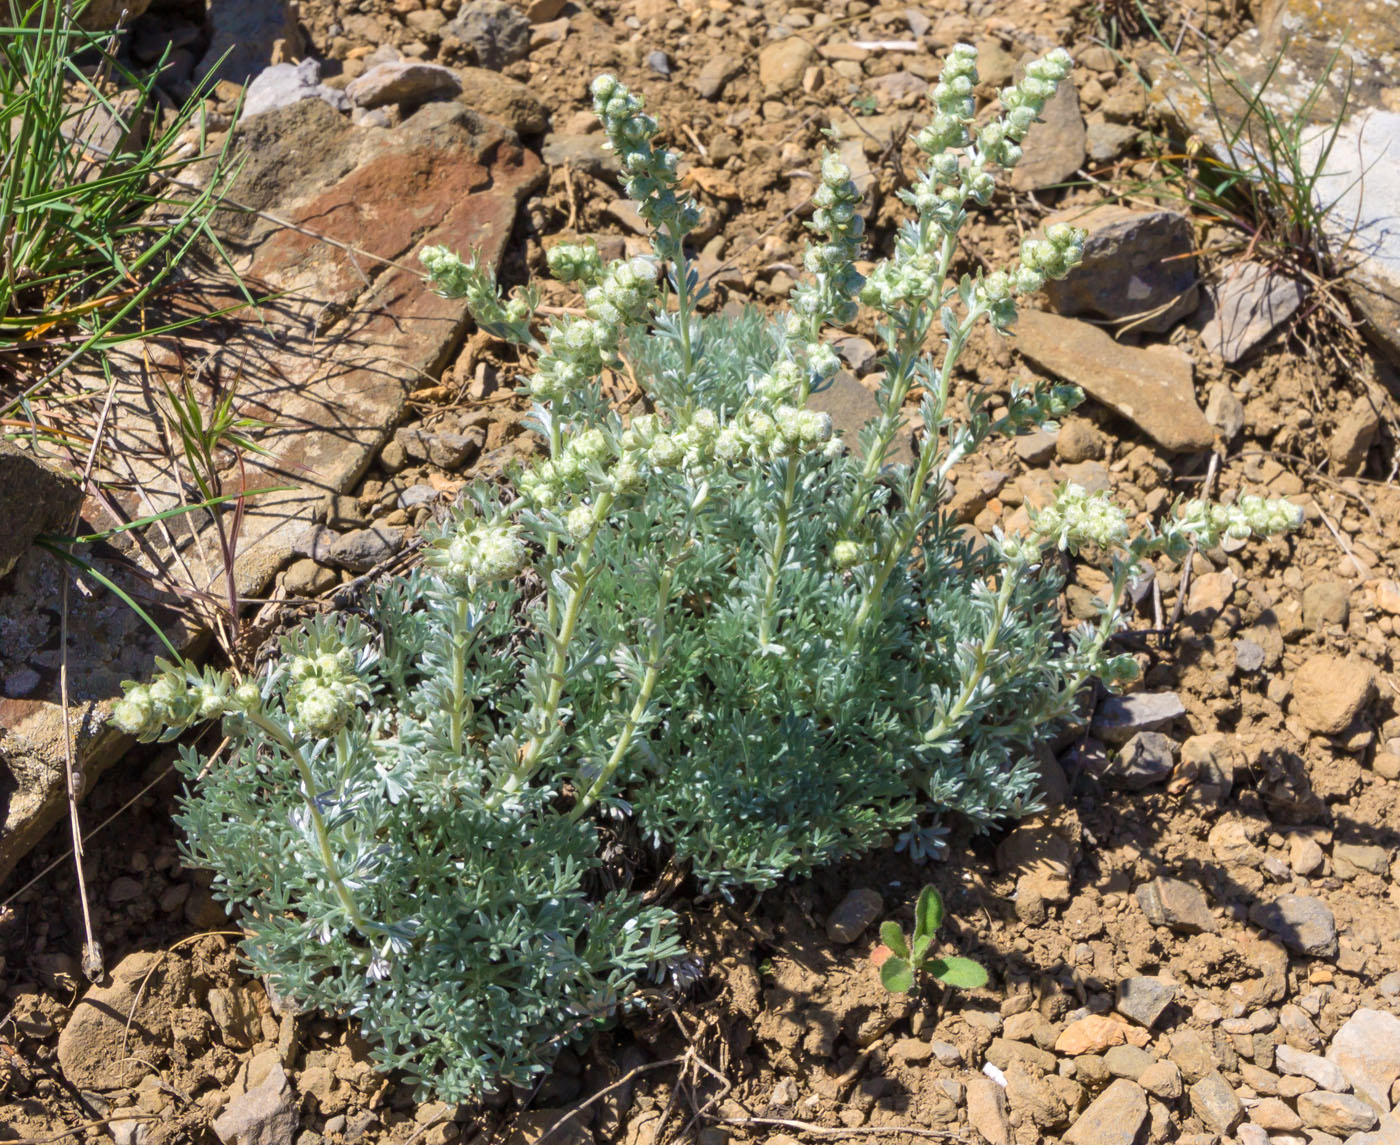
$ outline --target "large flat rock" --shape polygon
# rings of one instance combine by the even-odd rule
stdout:
[[[250,291],[263,302],[171,336],[130,344],[108,356],[117,385],[112,408],[105,499],[87,498],[82,528],[94,533],[180,504],[180,477],[154,415],[163,384],[178,389],[184,378],[206,402],[214,391],[235,390],[235,410],[265,423],[249,433],[266,455],[221,456],[225,493],[291,486],[249,498],[239,533],[235,585],[244,598],[264,592],[327,492],[345,492],[360,478],[401,417],[407,393],[440,370],[461,339],[469,318],[464,303],[433,294],[416,264],[423,245],[442,244],[498,265],[520,203],[545,174],[541,163],[507,131],[456,103],[429,103],[395,129],[358,128],[318,99],[255,116],[242,130],[243,170],[231,198],[264,213],[226,212],[219,229]],[[61,712],[57,705],[59,567],[53,559],[31,550],[0,588],[0,880],[62,813],[65,791]],[[107,701],[119,694],[121,679],[145,676],[161,645],[119,599],[88,578],[70,596],[69,675],[81,787],[119,756],[123,743],[106,722]],[[196,619],[175,611],[181,600],[226,597],[217,535],[206,513],[186,515],[84,552],[150,608],[177,646],[188,647],[204,631]],[[190,312],[236,305],[242,298],[232,287],[187,284],[181,305]]]
[[[1087,394],[1129,420],[1164,448],[1177,453],[1211,449],[1215,433],[1195,400],[1191,362],[1177,348],[1165,345],[1144,349],[1121,344],[1094,324],[1039,311],[1023,310],[1012,328],[1014,348],[1041,369],[1081,387]]]
[[[1393,4],[1376,4],[1366,0],[1265,0],[1257,25],[1230,42],[1215,58],[1218,69],[1152,52],[1144,60],[1152,86],[1150,96],[1158,111],[1207,143],[1218,155],[1244,170],[1269,161],[1262,137],[1257,115],[1247,124],[1244,102],[1230,89],[1242,86],[1254,93],[1287,124],[1310,107],[1301,148],[1304,170],[1319,172],[1312,194],[1317,204],[1328,208],[1324,228],[1350,300],[1366,320],[1367,335],[1392,360],[1400,363],[1400,109],[1394,103],[1395,61],[1400,58],[1400,23]]]

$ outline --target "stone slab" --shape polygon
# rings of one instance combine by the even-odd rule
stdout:
[[[249,497],[242,517],[234,584],[242,597],[263,593],[328,493],[345,492],[360,478],[403,414],[406,394],[439,371],[460,342],[469,320],[464,302],[441,298],[429,289],[415,259],[422,245],[442,244],[498,265],[521,201],[544,177],[544,167],[512,134],[456,103],[430,103],[393,130],[357,129],[321,100],[307,100],[257,116],[240,129],[245,165],[232,197],[291,225],[243,212],[222,215],[219,230],[250,290],[261,303],[168,337],[129,344],[109,355],[117,385],[111,419],[109,501],[87,500],[82,528],[94,533],[180,504],[180,478],[155,431],[154,395],[188,377],[206,403],[214,389],[235,388],[237,411],[264,423],[248,433],[266,454],[222,457],[228,494],[289,485],[285,491]],[[50,558],[30,553],[0,590],[0,681],[19,681],[0,701],[0,879],[62,814],[65,796],[61,713],[57,705],[57,564]],[[69,672],[80,779],[84,789],[124,748],[106,722],[107,705],[125,678],[145,677],[160,645],[123,603],[90,580],[71,595]],[[88,554],[142,598],[179,647],[189,648],[202,631],[175,611],[181,598],[226,596],[216,533],[208,517],[189,514],[141,534],[128,533]],[[191,314],[240,303],[231,286],[191,283],[181,297]],[[146,576],[121,572],[134,563]]]

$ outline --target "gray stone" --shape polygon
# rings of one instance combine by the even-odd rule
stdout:
[[[526,56],[530,51],[531,31],[529,20],[519,8],[505,0],[467,0],[447,29],[473,51],[479,66],[497,71]]]
[[[1334,873],[1343,878],[1354,878],[1360,871],[1377,875],[1385,875],[1390,865],[1390,851],[1384,847],[1366,844],[1338,843],[1333,846],[1332,854]]]
[[[299,58],[304,54],[295,6],[286,0],[208,0],[206,23],[210,33],[209,45],[195,71],[195,78],[202,81],[208,77],[242,84],[274,63],[274,54],[279,51],[284,58]]]
[[[1195,238],[1190,221],[1183,214],[1165,209],[1144,209],[1105,205],[1091,209],[1059,212],[1045,222],[1066,222],[1087,229],[1083,262],[1063,279],[1047,281],[1046,292],[1053,308],[1062,315],[1090,314],[1131,325],[1132,329],[1162,333],[1198,308]]]
[[[1383,1113],[1387,1111],[1393,1087],[1400,1078],[1400,1016],[1366,1007],[1356,1011],[1338,1030],[1326,1055],[1327,1060],[1341,1069],[1355,1093]]]
[[[317,60],[309,58],[297,64],[283,63],[270,66],[259,72],[246,87],[240,117],[240,123],[258,115],[308,99],[320,99],[340,111],[348,110],[349,102],[344,93],[320,83],[321,67]]]
[[[450,99],[462,91],[462,81],[452,69],[419,61],[403,60],[377,64],[350,82],[344,91],[353,105],[364,108],[375,108],[391,104],[416,106],[432,99]]]
[[[335,571],[309,558],[299,558],[288,567],[283,578],[283,586],[290,596],[300,598],[316,597],[332,588],[340,581]]]
[[[1160,733],[1148,731],[1134,734],[1111,761],[1102,779],[1106,787],[1135,791],[1167,781],[1174,769],[1177,745],[1171,738]]]
[[[56,1052],[58,1068],[69,1085],[79,1089],[102,1091],[135,1085],[145,1068],[131,1058],[131,1054],[147,1057],[159,1053],[156,1030],[168,1028],[168,1015],[162,1014],[160,954],[142,952],[126,955],[111,971],[107,981],[89,988],[70,1014],[60,1034]],[[152,977],[141,990],[149,972]]]
[[[1243,1107],[1229,1084],[1219,1072],[1213,1070],[1190,1087],[1189,1094],[1192,1109],[1210,1129],[1223,1135],[1229,1134],[1243,1117]]]
[[[1014,447],[1018,457],[1027,465],[1038,466],[1048,464],[1055,454],[1056,436],[1043,430],[1036,430],[1019,436],[1014,439]]]
[[[1308,896],[1284,893],[1270,903],[1257,903],[1250,909],[1250,920],[1274,934],[1293,952],[1311,957],[1328,958],[1335,957],[1338,951],[1337,931],[1332,911],[1322,900]]]
[[[1255,641],[1245,638],[1241,638],[1235,641],[1234,649],[1236,670],[1246,673],[1252,674],[1258,671],[1264,666],[1265,658],[1264,649]]]
[[[1204,413],[1207,421],[1219,431],[1223,440],[1229,442],[1239,435],[1245,425],[1245,413],[1243,405],[1239,398],[1235,395],[1227,382],[1219,381],[1212,386]]]
[[[547,129],[549,120],[548,109],[529,86],[489,69],[472,67],[454,69],[461,82],[461,92],[457,100],[466,106],[507,126],[521,136],[540,134]]]
[[[258,1085],[232,1100],[212,1123],[212,1128],[222,1145],[292,1145],[298,1126],[298,1099],[280,1063],[274,1063]]]
[[[327,554],[329,562],[338,567],[361,573],[367,572],[382,564],[402,549],[405,537],[404,529],[397,527],[376,524],[364,529],[356,530],[340,535],[331,545]]]
[[[1201,337],[1205,347],[1228,364],[1236,363],[1245,357],[1277,328],[1297,311],[1306,294],[1302,284],[1259,262],[1228,263],[1221,282],[1208,284],[1198,317]]]
[[[1022,310],[1013,329],[1013,346],[1039,368],[1082,387],[1090,396],[1126,418],[1170,452],[1194,452],[1210,448],[1216,435],[1196,402],[1191,361],[1177,348],[1165,345],[1145,349],[1119,344],[1106,332],[1089,323],[1036,310]]]
[[[479,426],[472,426],[463,434],[449,432],[435,433],[416,426],[398,428],[394,439],[402,446],[409,457],[415,460],[427,461],[447,471],[457,471],[476,459],[485,441],[485,430]]]
[[[1330,625],[1346,625],[1349,613],[1349,586],[1335,581],[1317,581],[1306,586],[1302,594],[1303,617],[1305,625],[1316,632]]]
[[[1376,1109],[1356,1095],[1319,1091],[1301,1094],[1297,1100],[1297,1111],[1305,1126],[1341,1136],[1356,1132],[1367,1132],[1377,1127],[1379,1119]]]
[[[76,482],[60,474],[29,452],[0,439],[0,578],[7,576],[36,536],[45,533],[67,534],[82,499],[82,492]]]
[[[1351,1086],[1346,1074],[1338,1064],[1318,1055],[1299,1050],[1285,1043],[1277,1046],[1275,1053],[1275,1068],[1283,1074],[1308,1078],[1324,1090],[1335,1092],[1346,1092]]]
[[[1129,124],[1121,124],[1104,121],[1090,121],[1086,129],[1086,148],[1090,159],[1096,164],[1110,163],[1120,158],[1130,150],[1141,133],[1139,127]]]
[[[991,1079],[984,1076],[975,1076],[966,1082],[966,1103],[969,1123],[989,1145],[1011,1145],[1012,1134],[1005,1092],[1001,1086]]]
[[[764,45],[758,52],[758,76],[763,89],[770,95],[781,95],[795,91],[800,88],[807,68],[817,59],[816,50],[808,40],[798,35],[791,35]]]
[[[605,149],[606,137],[601,134],[574,134],[553,132],[545,136],[540,156],[549,167],[567,166],[599,179],[616,182],[622,172],[615,152]]]
[[[1120,1078],[1116,1080],[1082,1113],[1062,1139],[1065,1145],[1133,1145],[1149,1119],[1146,1094],[1141,1087],[1132,1081]]]
[[[1136,898],[1148,921],[1155,926],[1165,926],[1180,934],[1219,933],[1219,924],[1211,914],[1203,894],[1195,887],[1180,880],[1160,877],[1137,888]]]
[[[984,1054],[985,1061],[1004,1071],[1014,1062],[1022,1063],[1042,1073],[1054,1073],[1059,1062],[1055,1054],[1033,1045],[1000,1037],[994,1037]]]
[[[1183,1091],[1181,1073],[1176,1064],[1170,1061],[1158,1061],[1143,1071],[1137,1080],[1139,1085],[1151,1095],[1165,1101],[1173,1101],[1180,1097]]]
[[[714,100],[720,97],[726,84],[742,70],[742,61],[735,57],[724,53],[717,53],[708,56],[691,83],[695,90],[703,99]]]
[[[1111,1047],[1103,1054],[1103,1061],[1109,1073],[1116,1077],[1125,1078],[1137,1082],[1144,1071],[1157,1062],[1153,1055],[1138,1047],[1124,1044]]]
[[[856,941],[873,922],[878,919],[884,908],[884,900],[878,892],[869,888],[855,888],[849,892],[827,918],[825,927],[828,938],[839,944],[848,944]]]
[[[663,51],[657,50],[648,53],[645,59],[646,65],[659,75],[669,77],[673,70],[669,56]]]
[[[1145,1027],[1150,1028],[1155,1024],[1165,1010],[1175,999],[1178,989],[1175,983],[1161,977],[1142,976],[1123,979],[1118,983],[1116,1008],[1118,1012]]]
[[[841,371],[834,376],[830,385],[808,397],[808,407],[831,416],[834,429],[842,438],[855,456],[861,456],[859,433],[865,424],[878,414],[879,406],[874,394],[847,372]],[[886,459],[887,463],[912,463],[915,457],[911,430],[905,425],[897,434]]]
[[[1180,698],[1175,692],[1137,693],[1120,696],[1110,696],[1100,704],[1094,715],[1091,726],[1092,734],[1109,744],[1124,744],[1136,734],[1146,731],[1158,731],[1186,713]]]

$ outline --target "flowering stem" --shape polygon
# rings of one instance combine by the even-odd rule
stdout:
[[[307,760],[295,742],[282,727],[256,709],[243,712],[245,718],[267,734],[286,752],[296,767],[301,779],[303,801],[310,816],[326,876],[353,925],[363,935],[368,936],[369,927],[339,873],[331,846],[328,832],[315,799],[315,780]]]
[[[797,458],[789,457],[785,459],[786,476],[783,496],[778,508],[776,533],[771,553],[763,603],[759,621],[759,639],[760,653],[772,642],[777,586],[786,552],[790,517],[795,493],[798,465]]]
[[[665,623],[677,560],[672,558],[667,564],[658,584],[658,601],[648,646],[646,668],[636,700],[628,715],[608,760],[590,786],[571,812],[570,819],[575,822],[592,808],[607,788],[626,755],[649,706],[660,673],[661,659],[666,632]]]
[[[1008,564],[1004,570],[986,635],[976,651],[975,670],[964,679],[962,690],[957,699],[936,723],[924,733],[924,741],[931,744],[942,738],[960,719],[985,678],[988,663],[997,647],[1020,570],[1019,566]]]
[[[597,536],[596,530],[580,543],[570,570],[573,585],[561,622],[551,643],[553,649],[547,675],[550,681],[549,690],[535,718],[535,730],[520,752],[518,763],[508,773],[486,800],[488,809],[498,810],[510,796],[520,791],[534,774],[540,764],[544,746],[554,726],[563,694],[568,653],[588,592],[588,571]],[[613,494],[605,492],[599,495],[596,513],[599,520],[604,519],[614,499]]]
[[[465,664],[467,649],[470,642],[469,618],[470,608],[469,601],[465,597],[457,599],[452,634],[453,649],[452,670],[452,693],[450,717],[450,738],[454,754],[460,755],[463,749],[464,717],[466,703],[465,688]]]
[[[857,635],[880,605],[887,582],[898,563],[913,545],[924,517],[922,505],[928,482],[939,454],[939,442],[931,437],[925,444],[911,479],[904,507],[904,519],[894,541],[889,547],[879,568],[867,589],[861,604],[846,635],[845,646],[848,651],[853,647]],[[941,424],[949,393],[952,369],[974,324],[984,311],[980,306],[973,305],[964,319],[948,336],[945,352],[937,382],[937,392],[931,396],[932,406],[929,424],[932,435]]]

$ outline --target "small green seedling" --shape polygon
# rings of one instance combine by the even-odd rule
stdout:
[[[925,976],[953,988],[972,990],[982,987],[988,980],[987,971],[978,963],[962,956],[931,957],[929,953],[934,934],[943,919],[944,910],[941,898],[934,887],[926,885],[921,892],[916,905],[914,931],[909,941],[894,920],[886,920],[880,927],[880,938],[892,953],[879,967],[882,984],[892,993],[909,993]]]

